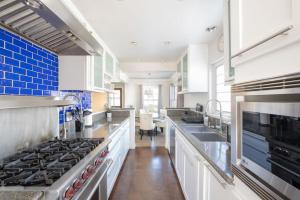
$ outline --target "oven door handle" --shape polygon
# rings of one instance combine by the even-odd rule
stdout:
[[[300,175],[285,167],[277,162],[272,160],[273,159],[267,158],[267,161],[270,162],[270,163],[275,165],[292,174],[298,177],[299,179],[300,177]]]

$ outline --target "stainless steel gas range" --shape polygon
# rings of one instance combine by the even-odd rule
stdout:
[[[41,192],[44,199],[59,200],[82,199],[98,199],[107,200],[106,181],[106,173],[112,161],[106,158],[108,151],[108,145],[111,140],[97,139],[74,138],[61,140],[57,139],[50,140],[30,149],[26,149],[1,161],[0,168],[1,192]]]

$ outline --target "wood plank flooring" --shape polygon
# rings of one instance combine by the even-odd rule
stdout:
[[[172,167],[167,150],[163,147],[138,147],[134,150],[130,150],[127,158],[116,182],[113,190],[110,196],[109,200],[184,200],[184,198],[175,173]]]

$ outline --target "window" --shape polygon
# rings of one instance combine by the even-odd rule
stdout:
[[[231,87],[229,86],[227,86],[226,87],[224,78],[225,74],[224,70],[224,65],[222,65],[216,68],[216,99],[220,101],[222,106],[222,112],[226,112],[230,113],[231,111]],[[218,104],[217,108],[218,112],[220,109]]]
[[[143,86],[143,108],[149,112],[157,113],[158,112],[159,94],[159,90],[158,86]]]
[[[120,88],[115,88],[114,91],[114,93],[110,93],[109,96],[109,100],[111,107],[120,107],[121,109],[122,105],[122,89]]]

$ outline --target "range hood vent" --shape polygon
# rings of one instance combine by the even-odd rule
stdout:
[[[71,11],[66,8],[61,1],[57,0],[0,0],[0,24],[5,28],[20,35],[45,48],[61,55],[77,55],[100,54],[102,53],[102,47],[96,40],[74,16]]]
[[[279,89],[296,88],[300,88],[300,74],[291,74],[293,75],[284,76],[256,81],[239,84],[236,84],[232,85],[231,89],[233,93],[246,92],[256,91],[275,90]]]

